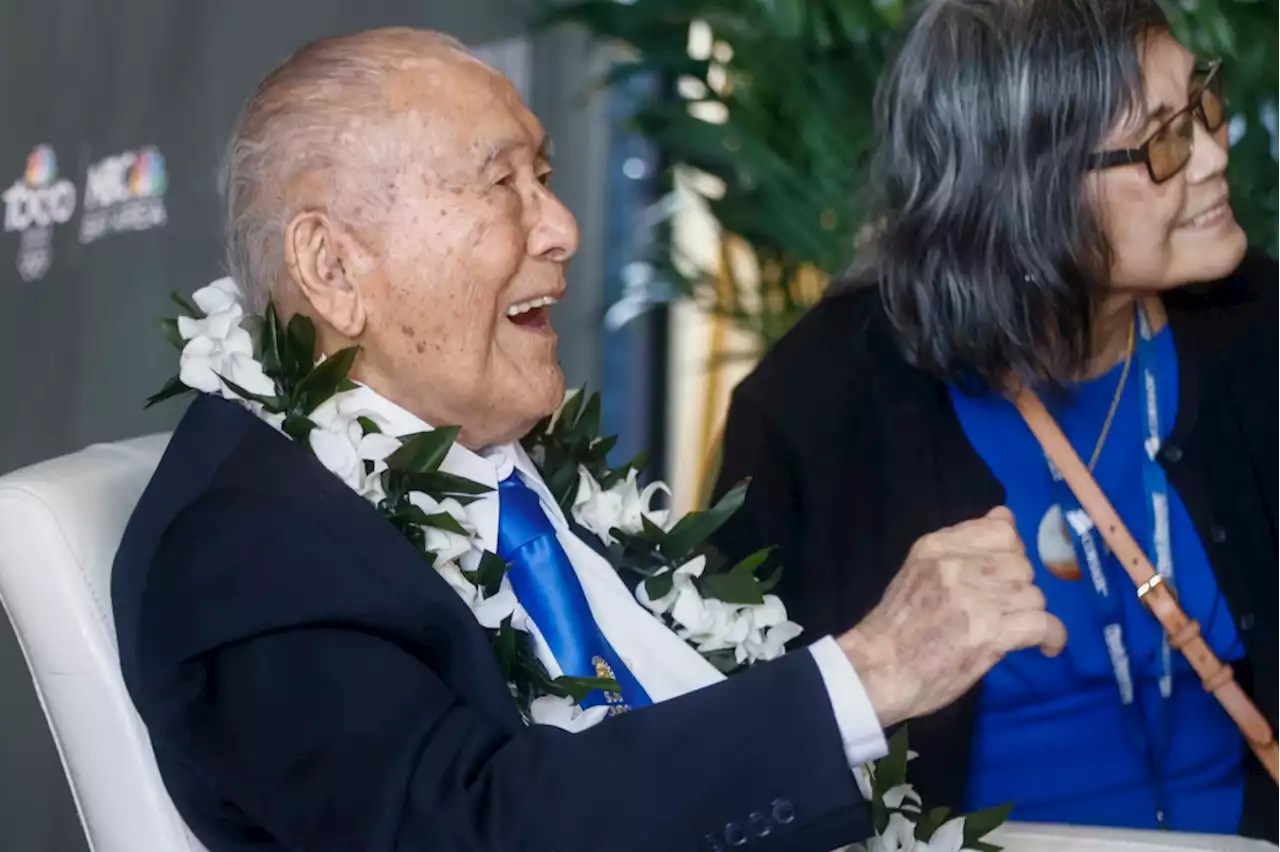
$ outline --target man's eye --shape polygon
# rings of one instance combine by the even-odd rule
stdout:
[[[539,174],[538,177],[539,182],[544,186],[548,186],[551,180],[553,171],[549,168]]]
[[[495,185],[507,187],[513,187],[515,183],[515,175],[513,172],[504,174],[495,181]]]

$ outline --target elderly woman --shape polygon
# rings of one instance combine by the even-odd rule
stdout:
[[[1228,200],[1227,136],[1220,63],[1201,63],[1172,37],[1156,0],[951,0],[927,4],[882,84],[879,104],[876,237],[861,271],[815,308],[736,391],[727,427],[721,487],[753,477],[747,504],[722,539],[732,556],[775,544],[785,570],[779,590],[795,618],[816,636],[842,630],[875,604],[921,533],[1006,505],[1012,509],[1049,609],[1069,628],[1067,652],[1053,660],[1033,651],[1008,655],[961,703],[911,726],[913,777],[927,802],[971,809],[1013,802],[1014,819],[1277,836],[1277,794],[1232,722],[1135,596],[1133,584],[1108,550],[1066,523],[1080,508],[1004,390],[1019,381],[1034,388],[1134,537],[1170,571],[1183,607],[1275,727],[1277,698],[1277,265],[1250,250]]]

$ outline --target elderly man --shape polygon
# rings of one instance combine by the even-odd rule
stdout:
[[[494,521],[478,535],[501,544],[511,506],[532,504],[553,538],[546,558],[573,563],[567,585],[586,588],[588,634],[623,667],[616,675],[635,706],[579,733],[524,722],[483,631],[450,586],[395,529],[337,477],[245,407],[204,395],[189,409],[129,526],[112,578],[122,667],[173,800],[193,830],[215,852],[285,849],[297,852],[423,850],[667,850],[718,849],[827,850],[870,833],[851,767],[884,754],[882,727],[946,706],[1012,648],[1062,646],[1062,627],[1044,609],[1005,512],[923,538],[881,604],[857,627],[726,680],[627,595],[617,598],[597,577],[602,559],[576,537],[516,442],[564,398],[547,307],[565,292],[564,269],[578,246],[575,220],[548,188],[547,138],[508,82],[438,33],[387,29],[317,42],[268,75],[249,102],[230,145],[227,184],[229,249],[233,270],[254,303],[312,319],[322,353],[360,345],[353,372],[365,405],[399,436],[459,423],[459,455],[474,480],[499,487],[475,504]],[[568,615],[529,610],[541,652],[560,662],[554,640]],[[530,595],[551,582],[548,565],[531,565]]]

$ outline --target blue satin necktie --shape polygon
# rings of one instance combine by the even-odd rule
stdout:
[[[612,677],[620,685],[622,695],[594,691],[580,703],[585,707],[607,704],[618,712],[652,703],[643,688],[611,647],[595,621],[576,573],[535,493],[524,484],[515,472],[499,485],[500,510],[497,549],[499,556],[509,564],[508,577],[518,600],[539,630],[565,675],[575,677]]]

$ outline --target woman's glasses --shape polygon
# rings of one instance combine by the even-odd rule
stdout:
[[[1152,181],[1156,184],[1164,183],[1178,174],[1189,163],[1194,147],[1194,120],[1198,120],[1210,134],[1223,126],[1226,117],[1222,92],[1220,69],[1222,60],[1215,60],[1206,66],[1201,80],[1192,91],[1188,104],[1160,125],[1139,148],[1098,152],[1091,156],[1088,167],[1094,170],[1141,163],[1146,166]]]

